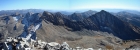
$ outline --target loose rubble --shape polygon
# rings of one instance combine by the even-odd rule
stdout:
[[[39,40],[36,41],[36,40],[24,38],[22,37],[15,37],[17,38],[8,37],[4,43],[3,42],[3,46],[2,50],[78,50],[76,49],[81,50],[93,50],[93,48],[89,48],[85,49],[80,47],[72,48],[70,48],[67,42],[62,42],[64,43],[60,44],[56,42],[51,42],[49,43]]]

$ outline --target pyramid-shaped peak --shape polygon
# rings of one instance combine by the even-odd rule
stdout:
[[[105,17],[113,17],[115,16],[110,13],[104,10],[101,10],[101,11],[95,14],[95,15],[99,15]]]
[[[98,13],[101,13],[110,14],[110,13],[104,10],[102,10]]]
[[[100,12],[107,12],[105,10],[101,10]]]

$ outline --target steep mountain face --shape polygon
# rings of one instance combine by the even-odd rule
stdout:
[[[120,19],[124,21],[132,24],[136,26],[140,27],[140,15],[127,12],[123,11],[121,12],[115,13],[114,15],[118,17]]]
[[[132,24],[124,22],[119,19],[111,14],[103,10],[100,12],[96,13],[96,14],[91,16],[83,21],[85,24],[92,23],[88,25],[86,25],[86,28],[90,29],[94,29],[92,30],[97,29],[98,30],[107,32],[112,33],[116,36],[120,38],[125,40],[132,39],[140,38],[139,35],[140,37],[140,31],[139,33],[140,29],[140,28],[137,27],[132,25]],[[137,31],[133,30],[136,29],[137,29]]]
[[[79,23],[76,21],[71,20],[66,18],[63,18],[66,16],[60,13],[58,14],[59,13],[53,14],[49,12],[44,12],[42,18],[46,21],[52,22],[54,25],[60,25],[65,26],[70,28],[72,28],[72,29],[73,30],[77,31],[75,30],[82,30],[80,29],[83,27],[79,26],[83,24],[79,21]],[[67,29],[70,31],[71,29]]]
[[[42,18],[53,23],[55,25],[63,25],[64,24],[63,17],[64,19],[64,14],[63,16],[60,12],[54,13],[56,14],[53,14],[49,12],[47,12],[45,11],[42,16]]]
[[[132,24],[124,22],[111,14],[103,10],[99,12],[87,18],[86,18],[82,21],[75,21],[63,18],[64,15],[62,14],[58,16],[60,17],[55,17],[57,16],[52,14],[50,15],[49,15],[45,13],[44,16],[47,16],[43,18],[47,19],[45,20],[52,22],[53,24],[57,24],[55,23],[56,21],[58,25],[63,23],[63,26],[66,26],[70,28],[74,31],[85,29],[91,30],[102,31],[111,33],[116,36],[122,39],[126,40],[131,39],[135,39],[140,38],[139,35],[140,37],[140,28],[137,27],[132,25]],[[64,21],[60,23],[59,20],[60,19],[62,20],[60,21]],[[56,18],[60,18],[59,19],[54,19],[54,17]],[[80,15],[75,15],[78,16]]]
[[[29,12],[23,17],[23,18],[21,22],[23,25],[24,23],[24,30],[21,35],[18,36],[26,38],[29,34],[33,35],[29,38],[36,39],[36,30],[40,27],[41,27],[42,18],[41,20],[40,16],[41,18],[41,14],[37,13],[33,14]]]

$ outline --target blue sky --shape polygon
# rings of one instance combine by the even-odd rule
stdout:
[[[39,9],[54,10],[72,10],[87,9],[121,9],[136,10],[140,10],[140,0],[0,0],[0,10],[9,10],[24,9]]]

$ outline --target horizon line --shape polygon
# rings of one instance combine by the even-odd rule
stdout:
[[[96,9],[84,9],[72,10],[55,10],[51,9],[53,10],[49,9],[38,9],[34,8],[30,8],[28,9],[14,9],[4,10],[0,10],[0,11],[4,11],[17,10],[31,10],[29,9],[33,10],[34,9],[38,10],[42,10],[46,11],[44,10],[49,11],[70,11],[68,12],[73,11],[71,12],[76,11],[86,11],[91,10],[98,11],[105,10],[118,11],[124,11],[128,10],[133,11],[139,11],[140,13],[140,10],[136,10],[128,9],[115,9],[111,8],[113,9],[109,8],[103,9],[104,8]]]

